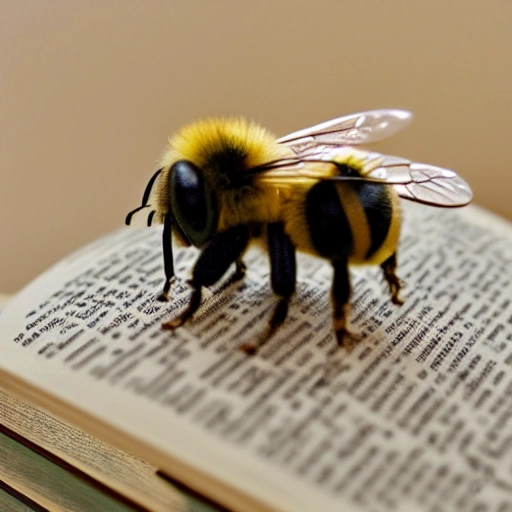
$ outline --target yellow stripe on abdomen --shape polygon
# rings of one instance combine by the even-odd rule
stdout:
[[[341,205],[344,211],[352,233],[352,249],[350,261],[356,263],[361,263],[365,261],[371,242],[371,237],[370,226],[357,192],[350,184],[337,184],[336,188],[338,193]]]

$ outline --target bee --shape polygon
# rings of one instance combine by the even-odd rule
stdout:
[[[349,264],[380,264],[394,304],[401,304],[400,281],[396,274],[397,252],[401,223],[399,197],[433,206],[452,207],[467,205],[473,197],[469,185],[453,171],[357,148],[393,135],[407,126],[413,115],[405,110],[385,109],[353,114],[328,121],[277,139],[263,127],[240,118],[207,119],[187,126],[171,138],[160,167],[147,184],[141,206],[129,213],[125,222],[129,225],[135,213],[148,211],[147,224],[164,223],[162,235],[165,281],[160,300],[168,301],[174,276],[172,235],[182,244],[195,246],[201,251],[193,268],[191,281],[192,293],[186,309],[176,318],[161,325],[165,329],[175,329],[191,318],[201,304],[201,287],[214,285],[234,265],[233,281],[244,277],[246,267],[242,258],[251,242],[259,242],[269,254],[271,287],[278,299],[265,334],[259,342],[241,347],[249,354],[255,353],[285,320],[296,285],[296,250],[329,260],[333,268],[331,296],[334,331],[339,345],[343,346],[348,334],[347,323],[351,290]]]

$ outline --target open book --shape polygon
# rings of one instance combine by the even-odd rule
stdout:
[[[176,256],[178,280],[171,303],[156,302],[163,276],[159,228],[124,228],[84,248],[51,268],[15,297],[0,315],[0,386],[107,443],[136,456],[217,503],[235,511],[425,511],[512,510],[512,225],[474,206],[459,210],[441,210],[407,203],[404,207],[404,227],[399,252],[398,274],[403,280],[403,307],[393,306],[379,268],[364,267],[352,269],[353,291],[349,328],[359,342],[351,352],[338,348],[333,335],[329,297],[331,269],[324,261],[300,255],[298,261],[298,286],[285,324],[255,356],[248,356],[236,348],[261,333],[275,303],[270,289],[267,257],[255,250],[247,255],[248,272],[243,282],[229,284],[229,276],[207,294],[194,321],[170,333],[159,326],[182,309],[189,296],[188,271],[197,253],[185,248]]]

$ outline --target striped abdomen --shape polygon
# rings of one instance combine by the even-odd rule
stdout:
[[[309,231],[309,248],[302,248],[331,260],[348,260],[353,263],[371,263],[380,264],[396,251],[400,227],[400,213],[398,199],[392,187],[368,182],[336,183],[332,181],[321,181],[311,187],[305,197],[304,213]]]

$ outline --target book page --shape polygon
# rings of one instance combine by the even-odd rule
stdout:
[[[191,248],[175,251],[178,276],[170,303],[155,301],[163,282],[160,229],[121,230],[74,254],[43,275],[9,303],[0,315],[0,384],[80,424],[83,428],[161,468],[226,506],[240,510],[339,510],[343,505],[355,511],[512,510],[512,372],[512,229],[510,224],[473,207],[460,210],[442,210],[405,203],[403,232],[398,256],[404,306],[393,306],[379,267],[353,268],[350,329],[358,343],[351,352],[338,348],[332,331],[329,292],[332,273],[328,262],[302,255],[298,257],[298,286],[285,324],[253,358],[236,348],[261,336],[276,302],[270,291],[268,257],[255,250],[246,255],[248,270],[245,281],[229,284],[229,276],[206,294],[194,321],[173,332],[163,331],[159,324],[174,317],[185,305],[191,292],[186,282],[197,252]]]

